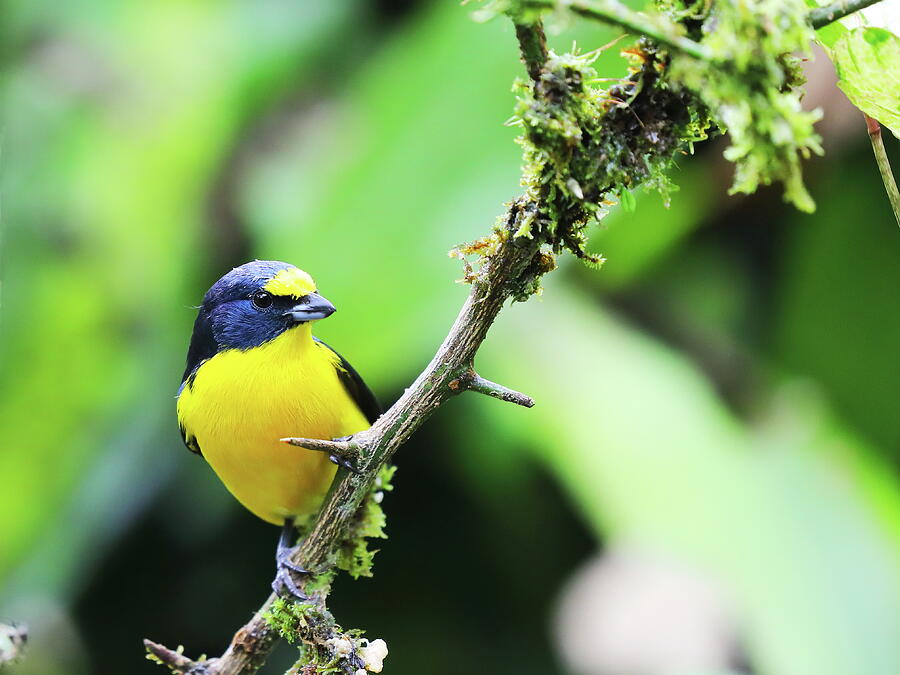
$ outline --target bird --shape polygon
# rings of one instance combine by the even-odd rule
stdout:
[[[281,261],[256,260],[232,269],[211,286],[199,307],[187,353],[186,365],[177,396],[177,421],[186,448],[203,457],[232,495],[248,510],[266,522],[282,527],[276,550],[276,575],[271,587],[277,592],[304,598],[291,573],[309,573],[291,561],[297,521],[312,515],[321,503],[341,460],[335,457],[285,444],[280,439],[291,437],[331,439],[349,436],[368,428],[382,412],[376,398],[355,369],[339,353],[312,335],[312,324],[333,315],[336,307],[319,293],[312,276],[295,266]]]

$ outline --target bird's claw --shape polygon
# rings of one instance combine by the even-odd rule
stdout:
[[[352,459],[342,455],[334,454],[329,454],[328,458],[333,463],[348,470],[353,473],[360,474],[363,472],[355,466]]]
[[[334,464],[344,468],[353,473],[360,474],[363,472],[355,465],[355,461],[358,456],[358,451],[351,451],[346,454],[333,452],[328,455],[328,459]],[[344,442],[349,442],[353,439],[353,435],[334,439],[335,441]]]
[[[292,562],[291,558],[296,549],[297,548],[289,548],[280,548],[276,554],[276,567],[279,569],[285,568],[298,574],[310,574],[310,571]]]
[[[306,602],[309,598],[300,589],[292,577],[290,568],[284,567],[279,567],[274,580],[271,585],[273,591],[280,597],[285,597],[293,599],[300,602]]]
[[[304,575],[311,573],[299,565],[293,562],[293,554],[297,551],[297,547],[289,546],[296,535],[293,518],[289,518],[285,520],[281,536],[279,539],[276,551],[276,576],[272,583],[272,588],[276,594],[282,597],[290,597],[300,601],[305,601],[309,598],[301,591],[293,577],[293,573]]]
[[[293,573],[302,575],[309,574],[309,571],[294,563],[290,559],[294,549],[286,547],[278,549],[276,556],[276,576],[272,583],[272,590],[281,597],[288,596],[300,601],[305,601],[309,599],[299,588],[293,577]]]

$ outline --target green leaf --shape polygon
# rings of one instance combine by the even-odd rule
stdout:
[[[834,45],[832,56],[839,79],[838,85],[853,104],[891,130],[896,137],[900,137],[900,38],[883,28],[864,27],[848,31]]]

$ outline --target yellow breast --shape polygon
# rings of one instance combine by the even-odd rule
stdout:
[[[200,366],[191,386],[186,385],[179,396],[177,408],[179,423],[196,439],[203,455],[232,494],[249,510],[269,523],[282,524],[286,516],[301,517],[315,511],[334,476],[335,468],[324,454],[280,443],[279,439],[290,436],[328,439],[352,434],[368,427],[368,422],[340,381],[337,371],[339,359],[330,349],[312,340],[309,323],[291,329],[264,345],[244,351],[229,350],[218,353]]]

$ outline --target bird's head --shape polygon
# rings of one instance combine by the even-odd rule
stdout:
[[[277,337],[291,328],[330,316],[336,310],[332,304],[316,292],[315,282],[307,273],[290,264],[276,261],[253,261],[233,269],[218,280],[205,295],[195,325],[188,357],[188,373],[202,361],[223,349],[248,349],[259,346]]]

